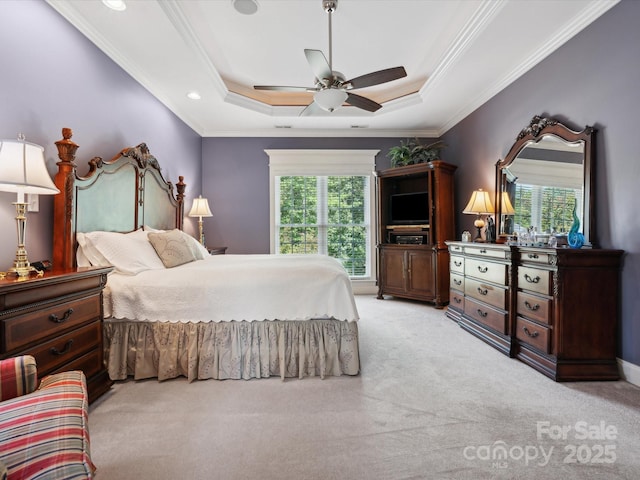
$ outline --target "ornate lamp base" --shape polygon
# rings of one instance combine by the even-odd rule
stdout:
[[[16,253],[16,257],[14,261],[14,266],[9,269],[6,273],[0,276],[2,278],[7,275],[12,274],[17,275],[19,279],[26,279],[32,272],[36,272],[40,276],[43,274],[30,265],[25,247],[26,223],[26,211],[27,203],[23,202],[12,202],[16,207],[16,219],[18,239],[18,247]]]

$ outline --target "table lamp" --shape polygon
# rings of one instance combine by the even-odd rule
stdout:
[[[17,140],[0,140],[0,191],[13,192],[17,193],[17,201],[12,203],[16,206],[16,216],[18,244],[14,266],[7,271],[21,277],[27,277],[32,272],[37,270],[30,265],[25,247],[26,233],[26,218],[27,204],[25,200],[25,194],[56,194],[60,192],[53,182],[47,170],[42,147],[25,141],[24,135],[20,134]]]
[[[211,217],[212,213],[210,209],[208,204],[208,200],[200,195],[198,198],[194,199],[193,204],[188,216],[193,217],[198,217],[199,233],[199,240],[202,245],[205,245],[205,242],[203,230],[203,224],[202,217]]]
[[[481,229],[485,226],[485,222],[481,215],[489,215],[494,213],[494,208],[490,199],[489,193],[480,189],[473,192],[471,197],[467,205],[463,211],[464,214],[476,214],[477,216],[474,222],[474,225],[477,229],[477,236],[474,240],[474,242],[483,242],[481,233]]]

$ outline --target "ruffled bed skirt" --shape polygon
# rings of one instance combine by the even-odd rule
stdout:
[[[105,356],[111,380],[122,380],[132,375],[135,379],[156,378],[163,380],[185,375],[190,382],[197,379],[238,379],[261,378],[276,375],[287,377],[357,375],[360,370],[357,322],[329,320],[186,323],[145,322],[119,320],[105,320],[104,325]]]

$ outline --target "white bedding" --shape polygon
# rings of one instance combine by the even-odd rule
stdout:
[[[331,318],[350,321],[359,320],[349,277],[340,263],[331,257],[320,255],[215,255],[173,268],[147,270],[134,275],[110,274],[104,293],[105,318],[170,322],[203,322],[271,320],[302,320]]]

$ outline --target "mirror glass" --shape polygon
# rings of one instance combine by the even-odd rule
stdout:
[[[581,132],[575,132],[554,120],[535,116],[531,124],[522,131],[505,159],[497,163],[496,196],[497,211],[496,215],[497,231],[503,240],[507,237],[527,238],[536,245],[548,244],[551,237],[560,247],[567,244],[567,235],[577,219],[580,225],[578,231],[584,235],[586,245],[593,243],[592,194],[591,154],[593,129],[589,126]]]

